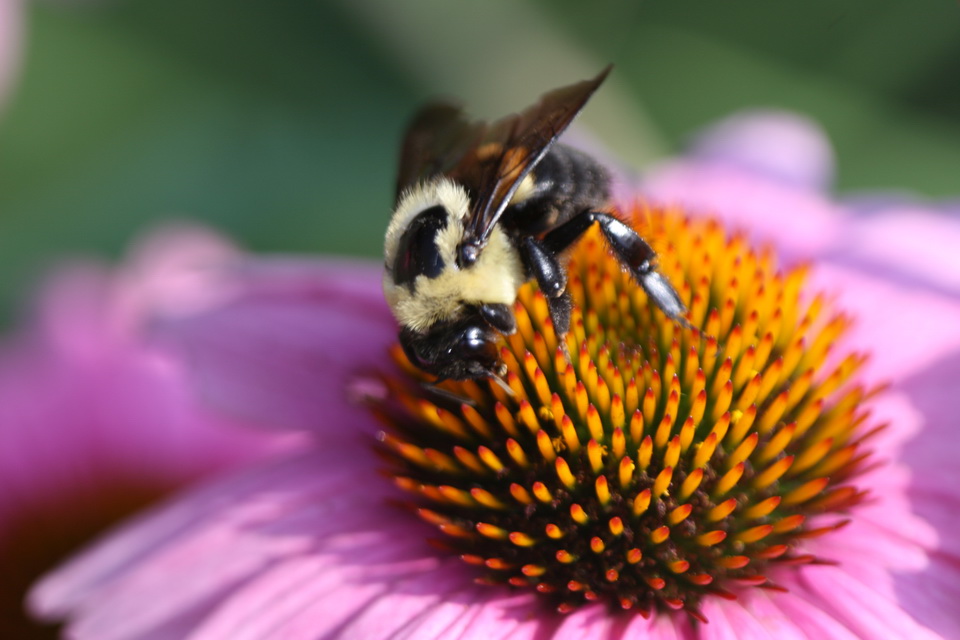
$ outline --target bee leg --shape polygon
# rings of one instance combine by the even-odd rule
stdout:
[[[628,268],[651,300],[655,304],[670,318],[684,325],[690,326],[682,316],[686,309],[675,289],[663,275],[656,270],[652,262],[656,255],[652,248],[646,243],[636,231],[610,214],[597,211],[585,211],[549,232],[543,239],[543,247],[550,253],[556,255],[569,247],[595,223],[599,224],[604,237],[621,263]]]
[[[566,272],[559,262],[556,253],[552,253],[537,240],[528,236],[523,241],[520,248],[521,256],[523,262],[528,271],[532,273],[546,299],[552,323],[560,342],[564,344],[563,338],[569,330],[572,303],[566,288],[567,283]]]

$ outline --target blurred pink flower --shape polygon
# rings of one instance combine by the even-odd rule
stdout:
[[[237,253],[218,239],[203,232],[182,230],[159,234],[140,249],[123,269],[112,273],[94,264],[73,264],[58,271],[44,287],[29,323],[0,347],[0,480],[0,594],[0,637],[21,639],[41,631],[24,616],[21,600],[30,583],[70,552],[115,521],[187,483],[265,455],[290,438],[244,430],[202,410],[190,394],[181,365],[143,341],[148,319],[192,309],[220,298],[222,288],[203,274],[204,263],[212,260],[221,264]]]
[[[21,56],[22,34],[22,0],[0,0],[0,112],[18,73]]]
[[[782,114],[756,114],[732,119],[709,131],[686,157],[657,169],[642,188],[653,197],[719,216],[763,242],[772,242],[792,260],[816,258],[816,285],[841,297],[841,305],[860,314],[850,341],[873,352],[866,375],[893,381],[893,389],[872,403],[876,420],[892,426],[870,442],[884,464],[861,476],[857,484],[870,489],[872,500],[858,507],[851,526],[813,541],[818,556],[839,559],[837,566],[806,566],[778,578],[789,593],[753,590],[736,601],[706,598],[701,607],[710,624],[695,623],[684,614],[614,615],[594,604],[561,617],[530,592],[473,584],[474,572],[458,559],[439,554],[425,541],[435,530],[390,505],[401,494],[381,478],[371,443],[379,425],[352,400],[381,390],[363,384],[362,372],[383,366],[396,329],[380,296],[380,267],[337,263],[259,264],[234,275],[241,294],[225,306],[167,321],[157,328],[167,346],[185,353],[208,398],[238,415],[280,428],[312,429],[316,444],[295,454],[255,465],[189,492],[124,528],[45,578],[32,592],[31,609],[47,619],[67,621],[67,633],[74,638],[560,638],[960,638],[960,544],[955,533],[960,525],[954,382],[960,371],[960,302],[955,280],[943,273],[960,230],[957,223],[929,212],[890,211],[868,218],[831,200],[824,189],[833,155],[820,133],[803,120]],[[915,253],[914,222],[921,219],[923,241]]]

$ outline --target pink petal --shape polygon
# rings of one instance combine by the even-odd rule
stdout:
[[[300,430],[322,430],[327,437],[351,433],[357,424],[368,424],[368,409],[357,404],[350,387],[357,377],[383,368],[389,347],[396,339],[396,326],[383,299],[380,286],[381,268],[374,264],[325,261],[305,262],[276,262],[252,263],[236,274],[242,293],[227,305],[194,316],[165,320],[157,330],[163,344],[182,353],[208,402],[234,416],[263,425]]]
[[[613,640],[615,636],[615,624],[617,619],[610,615],[606,605],[592,605],[582,607],[563,617],[559,626],[552,637],[552,640],[576,640],[589,637],[598,640]]]
[[[122,307],[134,322],[143,323],[158,317],[177,317],[195,314],[224,303],[236,294],[236,286],[230,277],[230,269],[242,262],[244,257],[237,248],[222,237],[207,229],[185,223],[167,225],[148,234],[132,247],[118,278],[117,288],[120,292]]]
[[[13,497],[36,504],[57,500],[71,492],[98,491],[125,478],[131,486],[146,485],[168,489],[193,478],[256,457],[280,444],[278,440],[197,413],[174,365],[142,353],[102,354],[99,360],[70,361],[60,357],[30,352],[0,362],[0,419],[4,426],[4,446],[0,448],[0,473],[6,488],[0,505]],[[22,503],[9,504],[15,512]]]
[[[804,630],[806,637],[836,640],[861,640],[859,636],[841,622],[819,607],[800,597],[785,597],[778,595],[770,595],[769,602],[771,611],[769,615],[777,615],[791,621],[799,628]]]
[[[933,542],[921,541],[936,559],[938,563],[943,562],[945,566],[960,567],[960,538],[955,534],[960,528],[960,498],[952,488],[957,484],[947,484],[955,481],[957,474],[954,468],[953,473],[946,473],[942,470],[949,467],[941,466],[939,460],[936,467],[931,465],[934,473],[924,473],[926,467],[922,464],[915,467],[908,492],[911,510],[933,530]],[[936,446],[931,444],[926,447],[931,450]]]
[[[234,293],[234,288],[225,274],[242,260],[240,253],[222,238],[206,229],[190,225],[169,225],[146,236],[130,250],[120,268],[114,270],[93,262],[74,262],[62,265],[46,283],[39,297],[34,325],[58,348],[79,356],[84,353],[97,354],[104,342],[128,345],[143,340],[144,328],[159,317],[177,317],[198,312],[222,303]]]
[[[810,545],[810,550],[823,559],[839,563],[843,567],[853,572],[862,567],[878,566],[882,572],[892,572],[900,574],[918,573],[924,571],[930,564],[929,550],[937,543],[936,533],[929,523],[910,512],[910,503],[899,496],[884,496],[882,501],[878,495],[877,501],[867,504],[855,514],[849,525]],[[806,570],[813,581],[817,578],[817,566]]]
[[[271,528],[274,517],[280,514],[318,519],[315,529],[262,538],[268,544],[305,544],[332,526],[324,518],[328,512],[339,512],[345,509],[349,489],[358,486],[345,462],[335,466],[337,455],[332,452],[325,456],[305,455],[271,464],[256,466],[193,492],[188,498],[174,502],[148,517],[131,523],[122,533],[102,545],[97,545],[63,567],[35,591],[35,606],[43,615],[56,615],[76,606],[92,593],[105,588],[114,577],[127,576],[133,565],[150,565],[159,554],[189,545],[200,545],[206,539],[238,530],[238,544],[254,540],[257,528]],[[210,557],[217,556],[225,563],[218,569],[224,576],[237,573],[236,565],[246,565],[247,559],[237,557],[227,548],[215,545],[209,548]],[[162,583],[167,570],[162,562],[154,565],[154,576]],[[316,468],[326,469],[328,473],[313,473]],[[352,523],[356,516],[347,510]]]
[[[197,628],[195,635],[199,637],[218,638],[260,638],[276,632],[286,626],[284,637],[293,638],[297,637],[290,628],[290,621],[304,610],[309,610],[320,598],[326,598],[329,609],[326,616],[317,616],[311,637],[323,637],[331,633],[365,607],[369,600],[382,594],[383,588],[380,584],[357,585],[349,590],[348,597],[339,598],[339,602],[330,602],[339,592],[343,577],[341,572],[330,570],[328,558],[324,556],[308,557],[297,556],[271,567],[255,580],[243,586],[228,600],[213,610],[212,615]]]
[[[738,113],[715,124],[696,137],[688,155],[699,162],[730,165],[773,181],[778,181],[811,190],[824,190],[830,185],[834,171],[834,156],[831,144],[822,128],[811,120],[793,112],[756,110]]]
[[[927,288],[954,295],[960,295],[960,272],[955,247],[960,246],[960,220],[924,209],[906,206],[888,207],[882,213],[858,217],[849,230],[846,242],[836,248],[830,259],[843,264],[853,264],[891,281],[901,283],[903,287],[920,289]]]
[[[903,380],[935,364],[944,354],[960,349],[960,304],[955,300],[922,288],[906,288],[883,278],[861,271],[822,262],[813,271],[811,287],[835,296],[841,308],[851,313],[856,320],[856,326],[844,343],[850,348],[871,355],[866,370],[873,380]]]
[[[7,488],[0,496],[0,511],[15,519],[28,506],[32,509],[52,508],[56,504],[126,489],[162,491],[233,464],[255,458],[280,446],[282,439],[239,429],[223,419],[205,415],[196,406],[181,367],[168,356],[143,343],[142,318],[163,299],[172,299],[189,289],[194,300],[200,293],[195,274],[199,256],[216,257],[234,253],[223,241],[206,231],[182,228],[151,241],[154,260],[149,264],[137,258],[114,272],[93,264],[68,265],[55,273],[39,293],[33,321],[7,339],[0,353],[0,422],[3,426],[4,446],[0,448],[0,474]],[[145,280],[172,280],[162,293],[144,284]]]
[[[444,627],[443,637],[534,637],[542,623],[531,612],[542,604],[529,594],[517,599],[502,597],[509,591],[474,586],[470,569],[455,557],[440,561],[423,541],[430,529],[406,513],[396,512],[382,500],[389,490],[369,495],[371,486],[357,481],[357,472],[374,480],[375,458],[366,444],[352,447],[343,444],[253,469],[195,492],[126,529],[102,547],[94,549],[43,581],[32,594],[31,607],[41,615],[54,616],[73,610],[78,616],[70,625],[71,638],[136,638],[191,616],[199,602],[210,614],[197,624],[196,637],[366,637],[417,637],[412,630]]]
[[[943,637],[922,625],[902,607],[891,587],[891,577],[884,568],[873,565],[862,565],[855,567],[816,567],[816,572],[802,569],[797,597],[808,598],[819,608],[843,623],[860,638],[882,640],[890,638],[908,638],[920,640],[933,640]]]
[[[929,565],[921,572],[895,572],[893,588],[897,604],[910,614],[918,623],[934,631],[942,638],[960,638],[960,614],[955,603],[960,602],[960,564],[956,555],[950,557],[946,554],[934,552],[930,558]],[[946,534],[955,540],[955,528]]]
[[[781,258],[789,262],[806,260],[838,244],[842,239],[843,226],[841,209],[825,196],[791,184],[770,181],[740,168],[726,164],[681,160],[663,165],[650,171],[639,188],[646,199],[665,206],[681,206],[691,214],[719,218],[731,231],[744,233],[758,245],[773,244],[778,248]]]
[[[714,599],[704,600],[702,612],[710,622],[699,629],[698,638],[705,640],[771,640],[775,637],[773,633],[774,629],[769,629],[756,618],[744,609],[741,603],[728,603]],[[796,638],[795,634],[788,627],[788,622],[782,620],[782,616],[777,616],[770,622],[778,627],[777,631],[784,634],[784,638]]]
[[[251,470],[201,490],[132,526],[104,547],[95,548],[41,583],[31,597],[32,608],[42,615],[57,616],[71,609],[83,611],[71,630],[77,637],[106,638],[134,637],[189,614],[198,601],[215,611],[217,601],[237,592],[243,607],[230,603],[208,621],[212,629],[242,628],[251,610],[258,611],[258,618],[295,629],[306,623],[314,630],[333,624],[384,624],[377,618],[350,614],[351,606],[380,606],[375,596],[397,588],[424,589],[420,595],[411,595],[413,615],[435,600],[437,584],[461,584],[472,590],[471,576],[458,560],[457,570],[443,569],[423,540],[430,529],[413,518],[383,503],[390,486],[375,475],[375,459],[368,445],[349,447],[344,444]],[[273,599],[269,595],[288,588],[314,595],[308,600]],[[370,499],[368,485],[357,481],[356,472],[368,471],[367,481],[384,482],[384,490]],[[319,568],[316,572],[300,569],[294,562]],[[170,593],[170,582],[183,583],[183,588]],[[289,611],[300,604],[304,611]],[[108,606],[89,606],[100,601]]]
[[[779,640],[816,638],[824,640],[852,640],[858,637],[838,621],[809,606],[789,594],[771,594],[751,592],[742,594],[740,601],[724,602],[713,599],[704,602],[703,611],[710,623],[699,627],[697,637],[701,640],[758,640],[762,639]]]
[[[699,627],[695,629],[692,622],[686,614],[678,614],[676,615],[652,615],[648,620],[638,615],[631,617],[628,621],[621,637],[624,640],[696,640]]]
[[[797,114],[774,111],[748,111],[721,121],[696,138],[689,154],[681,159],[667,162],[648,172],[640,185],[641,192],[656,203],[669,206],[680,205],[692,214],[718,217],[734,231],[744,232],[758,244],[775,244],[786,261],[806,260],[831,248],[843,246],[846,214],[824,193],[833,173],[833,151],[823,132],[816,124]]]
[[[378,598],[371,599],[362,610],[347,620],[337,631],[337,636],[344,638],[392,638],[401,637],[424,619],[434,614],[434,610],[445,602],[458,603],[463,607],[475,603],[478,596],[491,595],[480,592],[462,562],[456,559],[449,559],[443,563],[425,571],[408,573],[388,582],[380,582],[381,593]],[[302,629],[306,633],[316,626],[316,621],[336,610],[329,599],[317,603],[304,615],[294,619],[282,628]]]
[[[152,242],[154,260],[148,262],[136,257],[115,271],[95,264],[69,264],[56,271],[40,291],[31,317],[0,345],[0,486],[0,562],[6,569],[3,585],[8,603],[22,595],[31,580],[80,543],[127,514],[188,483],[288,448],[299,438],[243,429],[219,416],[207,415],[198,405],[180,363],[144,341],[144,319],[178,299],[201,300],[210,283],[197,277],[200,257],[219,260],[222,255],[235,252],[210,233],[185,228]],[[16,613],[7,609],[4,621],[10,624]],[[150,286],[147,282],[165,282],[165,287]]]
[[[504,594],[477,592],[479,598],[471,608],[472,617],[463,630],[450,630],[438,640],[538,640],[552,637],[554,629],[559,622],[557,614],[548,611],[534,594],[529,593],[508,597]]]
[[[370,545],[346,541],[344,554],[362,554],[363,562],[354,562],[342,555],[326,553],[296,557],[265,572],[239,590],[196,631],[199,637],[225,638],[262,637],[272,634],[283,638],[352,637],[390,637],[397,631],[432,613],[432,609],[446,600],[459,601],[458,594],[464,589],[474,589],[470,576],[465,576],[461,566],[441,567],[433,560],[408,562],[402,557],[410,553],[410,548],[386,544],[380,537],[370,539]],[[368,575],[371,566],[378,566],[375,576]]]
[[[481,612],[488,607],[487,602],[493,594],[485,591],[490,588],[472,584],[468,591],[459,592],[452,598],[441,597],[436,604],[415,621],[393,635],[391,640],[416,640],[422,638],[429,638],[433,640],[460,640],[471,636],[480,638],[503,637],[505,633],[518,632],[513,636],[523,640],[524,634],[517,631],[517,625],[505,625],[493,621],[485,630],[484,622],[480,617]],[[516,602],[518,611],[532,610],[529,594],[518,596],[505,592],[495,595],[497,602]],[[518,618],[520,613],[513,617]]]
[[[898,386],[910,400],[912,405],[922,418],[923,430],[918,436],[904,444],[900,457],[912,471],[909,481],[909,495],[912,510],[931,524],[939,534],[937,544],[929,547],[947,555],[949,566],[960,566],[960,538],[955,534],[960,528],[960,497],[957,490],[960,485],[960,467],[956,464],[957,454],[955,444],[957,431],[956,392],[956,381],[960,375],[960,350],[942,351],[934,363],[900,382]]]

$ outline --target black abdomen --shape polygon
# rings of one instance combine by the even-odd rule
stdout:
[[[502,225],[524,235],[540,235],[584,211],[604,207],[609,199],[610,179],[606,169],[590,156],[580,151],[561,144],[555,144],[547,155],[540,161],[532,172],[535,186],[533,192],[522,201],[510,205],[503,214]]]

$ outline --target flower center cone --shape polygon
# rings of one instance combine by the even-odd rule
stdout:
[[[396,347],[393,355],[403,373],[387,377],[393,399],[374,408],[388,426],[381,439],[395,484],[411,494],[413,510],[441,531],[447,548],[477,569],[478,580],[537,590],[564,612],[594,600],[649,616],[654,611],[683,610],[701,620],[698,604],[706,597],[734,598],[745,587],[782,589],[769,578],[781,568],[817,561],[804,542],[837,529],[865,494],[852,483],[868,461],[865,401],[871,393],[851,380],[865,358],[859,354],[837,355],[830,350],[850,320],[804,289],[806,269],[779,270],[771,251],[758,253],[740,236],[729,237],[714,220],[690,219],[678,211],[637,206],[622,214],[659,253],[659,269],[670,279],[688,307],[689,328],[668,320],[610,254],[598,233],[590,232],[569,254],[569,287],[575,303],[571,331],[560,341],[551,324],[545,300],[533,283],[521,288],[514,308],[518,332],[504,338],[501,355],[507,371],[502,385],[489,380],[441,383],[434,391]]]

